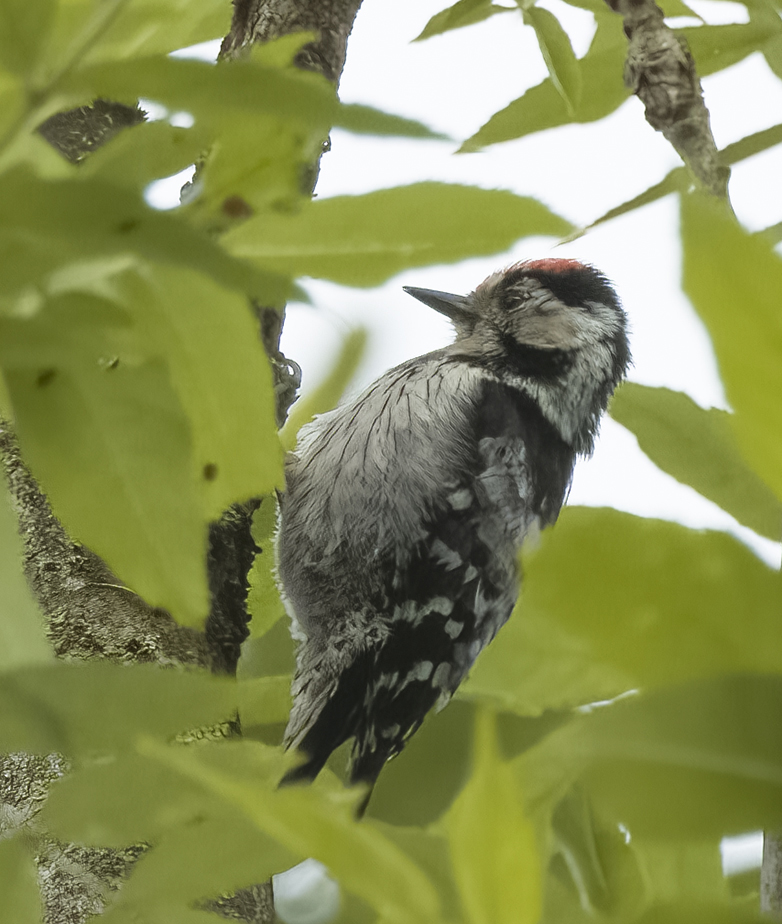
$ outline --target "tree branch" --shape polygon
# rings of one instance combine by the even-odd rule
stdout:
[[[653,0],[605,0],[610,8],[623,16],[625,32],[628,38],[628,51],[625,67],[625,83],[644,103],[648,124],[664,135],[700,182],[712,193],[723,198],[727,197],[728,168],[722,164],[710,128],[709,114],[704,102],[700,80],[687,45],[665,24],[663,12]]]

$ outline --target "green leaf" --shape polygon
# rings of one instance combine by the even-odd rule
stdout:
[[[722,533],[698,533],[669,522],[640,518],[612,510],[570,507],[565,510],[555,528],[544,534],[539,550],[525,554],[525,573],[519,605],[495,644],[484,651],[460,694],[488,699],[525,716],[607,699],[629,689],[646,688],[734,671],[782,672],[782,645],[779,639],[779,576],[736,540]]]
[[[82,67],[68,77],[62,89],[81,96],[131,100],[142,97],[161,102],[171,109],[185,110],[213,125],[220,125],[230,118],[246,118],[251,114],[265,114],[306,125],[325,136],[332,125],[363,133],[394,134],[422,137],[439,137],[419,122],[383,113],[364,105],[340,105],[333,84],[317,74],[292,68],[268,67],[251,58],[222,62],[217,66],[201,61],[160,56]]]
[[[580,907],[588,912],[587,920],[606,915],[612,920],[633,920],[646,903],[648,888],[648,870],[638,854],[637,845],[629,841],[617,822],[607,823],[596,816],[584,791],[577,784],[559,803],[552,814],[551,827],[555,865],[561,859],[569,874],[573,892],[577,894]],[[557,900],[551,889],[551,871],[548,877],[545,904],[550,913],[543,920],[572,920],[576,909],[560,910],[559,914],[551,914],[551,906]]]
[[[429,878],[436,888],[443,907],[443,918],[449,922],[462,922],[461,905],[454,878],[448,840],[442,825],[425,827],[375,823],[379,831],[413,860]]]
[[[250,629],[252,638],[260,638],[286,614],[280,595],[275,574],[274,545],[274,537],[278,523],[277,502],[275,496],[269,495],[261,499],[261,504],[253,516],[252,537],[259,551],[254,560],[248,577],[249,585],[247,608],[251,616]]]
[[[70,0],[59,5],[57,22],[46,48],[47,78],[58,77],[76,67],[93,65],[102,62],[117,62],[128,58],[165,54],[226,35],[230,25],[231,11],[217,0],[135,0],[131,3],[121,2],[97,8],[91,0]]]
[[[568,240],[575,240],[589,230],[601,224],[648,204],[676,191],[685,191],[690,185],[689,173],[685,167],[678,167],[670,171],[662,181],[653,185],[642,193],[621,205],[611,209],[590,224],[569,236]],[[774,146],[782,142],[782,124],[754,133],[727,146],[720,151],[720,161],[726,165],[732,165]]]
[[[422,31],[413,41],[421,41],[439,34],[483,21],[498,13],[513,12],[512,8],[498,6],[487,0],[458,0],[458,2],[431,17]]]
[[[258,270],[230,256],[207,235],[197,231],[176,215],[151,210],[134,191],[95,178],[46,181],[24,168],[15,168],[0,176],[0,245],[5,249],[6,259],[0,285],[0,295],[16,296],[27,287],[43,286],[53,271],[99,256],[134,253],[156,262],[190,268],[211,276],[216,282],[261,300],[265,304],[277,304],[285,298],[289,287],[287,281]]]
[[[84,176],[93,176],[103,181],[143,191],[150,182],[176,174],[198,161],[208,146],[207,134],[197,126],[190,129],[175,127],[163,121],[143,123],[133,127],[133,131],[122,131],[107,144],[92,153],[79,166],[79,173]]]
[[[335,407],[349,386],[364,355],[367,341],[367,331],[362,327],[350,332],[344,340],[338,356],[325,380],[310,394],[296,401],[292,408],[281,434],[281,441],[285,450],[294,450],[298,431],[317,415],[327,412]]]
[[[357,196],[341,196],[306,204],[297,215],[277,214],[252,218],[223,237],[225,245],[238,255],[251,258],[274,271],[325,278],[348,285],[376,286],[404,268],[458,260],[467,256],[502,252],[520,237],[536,234],[565,234],[568,224],[536,201],[509,192],[435,183],[421,183]]]
[[[17,74],[28,75],[33,71],[37,62],[40,50],[48,35],[54,17],[56,6],[56,0],[4,0],[0,5],[0,65]]]
[[[555,16],[549,11],[541,7],[532,6],[523,11],[524,21],[534,28],[542,55],[554,85],[564,101],[569,115],[573,116],[580,101],[582,90],[582,74],[568,36]]]
[[[96,662],[89,664],[64,664],[60,662],[47,667],[29,668],[0,675],[0,741],[4,751],[23,750],[44,753],[57,750],[71,757],[109,750],[131,748],[138,734],[156,735],[166,739],[192,728],[224,722],[235,713],[237,702],[236,684],[229,679],[144,665],[130,666]]]
[[[0,356],[10,389],[20,441],[27,460],[70,533],[102,556],[122,579],[149,602],[169,609],[178,619],[197,624],[206,611],[205,545],[207,524],[232,503],[262,494],[281,484],[281,451],[276,433],[270,373],[246,299],[222,289],[203,276],[163,267],[142,273],[118,274],[86,284],[106,290],[112,301],[83,294],[81,273],[60,274],[57,287],[77,289],[48,300],[31,317],[0,319]]]
[[[282,453],[276,429],[273,387],[268,362],[257,332],[257,324],[244,297],[226,291],[203,276],[162,266],[144,275],[126,273],[121,282],[121,300],[133,316],[144,347],[166,358],[172,385],[187,416],[192,433],[195,473],[200,482],[205,518],[216,519],[232,503],[259,496],[282,487]]]
[[[291,674],[257,677],[242,680],[238,685],[239,707],[243,727],[287,722],[291,705]]]
[[[22,78],[0,69],[0,140],[6,140],[6,134],[14,124],[21,121],[27,105],[26,94]]]
[[[242,812],[262,831],[300,857],[314,857],[324,863],[339,883],[379,911],[387,922],[425,922],[433,924],[441,920],[439,898],[429,879],[409,857],[375,828],[371,821],[357,822],[353,817],[355,793],[347,798],[340,790],[329,792],[323,785],[306,789],[292,788],[272,791],[260,784],[252,770],[252,757],[259,746],[245,742],[242,751],[249,759],[237,767],[236,754],[228,754],[226,748],[183,752],[148,741],[143,743],[143,752]]]
[[[36,868],[29,850],[21,837],[0,840],[0,891],[3,897],[0,906],[0,924],[40,924],[42,912],[40,892],[38,885]]]
[[[132,875],[122,888],[117,904],[107,920],[114,921],[114,914],[129,915],[130,920],[167,922],[169,910],[186,908],[188,904],[235,892],[262,882],[296,862],[297,858],[237,813],[229,812],[222,817],[203,818],[169,829],[134,866]]]
[[[676,33],[679,37],[685,39],[697,66],[698,74],[702,77],[718,72],[742,60],[749,55],[764,48],[766,44],[777,39],[782,32],[782,26],[777,15],[760,19],[752,19],[745,24],[708,25],[678,29]]]
[[[782,740],[776,732],[782,721],[782,679],[778,676],[729,676],[665,689],[615,702],[564,726],[518,760],[519,771],[528,785],[531,803],[541,805],[557,796],[557,792],[577,776],[601,817],[620,819],[634,837],[667,838],[715,838],[763,828],[774,831],[782,822]]]
[[[659,5],[663,11],[666,18],[686,17],[691,18],[702,19],[702,17],[681,0],[664,0]]]
[[[415,826],[425,829],[444,814],[463,787],[470,775],[475,721],[475,706],[463,701],[454,701],[438,714],[430,713],[422,727],[407,743],[403,752],[385,766],[374,789],[367,813],[369,817],[379,819],[393,826]]]
[[[725,163],[732,165],[781,143],[782,143],[782,125],[776,125],[749,135],[725,147],[720,154]]]
[[[615,394],[610,410],[611,416],[637,436],[640,447],[656,465],[681,482],[692,486],[704,496],[716,503],[742,523],[760,534],[776,540],[782,536],[782,504],[748,466],[737,449],[731,425],[731,414],[717,409],[703,410],[685,394],[662,388],[651,388],[633,383],[625,383]]]
[[[6,671],[20,666],[44,663],[51,660],[52,654],[44,635],[42,615],[31,595],[22,570],[22,546],[17,530],[16,518],[11,509],[7,492],[3,490],[0,497],[0,671]]]
[[[164,607],[189,624],[198,624],[206,615],[208,599],[205,572],[206,524],[193,463],[193,448],[188,421],[174,392],[166,366],[160,359],[123,353],[120,361],[109,337],[101,338],[102,328],[110,326],[110,307],[93,298],[71,295],[49,300],[44,311],[30,318],[0,321],[0,358],[13,402],[16,427],[22,454],[71,536],[99,553],[126,584],[152,605]]]
[[[746,232],[714,201],[697,195],[682,198],[683,287],[710,331],[729,402],[735,413],[730,419],[743,454],[761,478],[782,498],[782,404],[778,399],[782,392],[782,316],[777,293],[782,290],[782,262],[767,241]]]
[[[652,908],[638,920],[636,924],[766,924],[768,918],[759,914],[753,907],[745,907],[735,902],[722,904],[704,902],[699,903],[695,902],[683,902],[676,904],[661,904]]]
[[[448,813],[445,823],[450,846],[454,875],[466,919],[471,924],[536,924],[541,914],[541,865],[533,828],[524,811],[522,795],[516,775],[508,763],[501,760],[497,745],[495,714],[482,709],[476,716],[474,772]]]
[[[598,120],[617,109],[629,94],[622,77],[627,42],[621,30],[621,18],[613,14],[598,16],[598,31],[587,54],[577,62],[582,90],[572,115],[568,111],[567,104],[550,77],[494,115],[472,136],[463,143],[460,152],[475,152],[486,146],[513,139],[571,122],[584,123]]]
[[[49,830],[60,839],[111,847],[143,842],[158,844],[170,837],[177,841],[188,829],[204,823],[222,823],[237,828],[237,838],[244,839],[247,833],[245,817],[221,798],[185,775],[159,761],[131,751],[124,751],[111,757],[84,762],[52,787],[42,816]],[[250,764],[256,785],[272,790],[282,772],[284,761],[279,749],[236,740],[229,742],[204,742],[187,746],[171,743],[163,745],[163,749],[177,751],[188,762],[193,751],[220,750],[222,758],[234,761],[236,772]],[[256,847],[264,835],[253,825]],[[152,890],[151,882],[141,892]],[[266,873],[280,871],[271,867]],[[289,857],[293,863],[299,858]],[[172,888],[172,895],[180,890]]]

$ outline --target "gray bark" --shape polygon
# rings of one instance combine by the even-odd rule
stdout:
[[[766,832],[764,836],[763,853],[760,878],[760,907],[761,913],[768,915],[771,919],[782,920],[782,832]]]
[[[726,198],[729,169],[722,164],[710,128],[709,114],[704,102],[700,80],[686,42],[677,36],[664,22],[664,14],[653,0],[606,0],[610,8],[623,15],[625,32],[628,38],[628,51],[625,67],[625,82],[644,104],[647,122],[668,140],[701,184],[715,195]]]
[[[249,532],[256,501],[233,507],[211,528],[208,564],[212,609],[204,633],[179,626],[170,616],[124,588],[99,556],[69,538],[20,456],[8,423],[0,420],[0,453],[23,540],[25,573],[44,616],[48,637],[58,657],[81,660],[97,658],[205,668],[233,674],[246,631],[246,576],[256,551]],[[78,924],[103,911],[112,892],[118,889],[147,845],[131,845],[119,851],[58,842],[41,830],[36,819],[51,783],[67,772],[67,760],[61,755],[10,754],[0,757],[0,838],[23,830],[36,848],[45,924]],[[316,32],[317,38],[302,49],[296,61],[299,66],[319,72],[336,83],[344,65],[347,41],[361,0],[237,0],[230,32],[224,41],[220,57],[233,58],[250,45],[304,29]],[[77,164],[120,131],[144,120],[139,108],[97,99],[93,104],[52,116],[37,129],[65,158]],[[274,371],[278,422],[283,422],[298,387],[298,367],[279,352],[279,340],[285,315],[277,309],[257,307],[262,337]],[[204,906],[222,917],[257,924],[274,920],[271,883],[264,883],[218,899]],[[311,191],[318,172],[315,164],[303,184]]]

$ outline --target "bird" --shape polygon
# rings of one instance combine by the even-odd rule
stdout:
[[[387,761],[399,753],[431,709],[444,707],[513,610],[520,592],[519,552],[525,539],[555,522],[569,492],[575,461],[592,453],[602,415],[630,362],[627,318],[611,282],[595,267],[570,259],[545,258],[517,263],[488,277],[467,296],[408,286],[404,291],[452,321],[456,336],[451,344],[407,361],[385,373],[355,399],[319,416],[300,430],[295,450],[287,455],[276,550],[278,577],[297,649],[285,746],[297,749],[302,759],[283,777],[282,784],[314,780],[335,748],[353,738],[350,783],[373,786]]]

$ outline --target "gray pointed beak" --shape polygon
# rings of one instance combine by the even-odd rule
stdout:
[[[403,286],[404,291],[436,311],[444,315],[456,324],[463,324],[473,321],[474,315],[471,304],[467,297],[429,289],[407,286]]]

